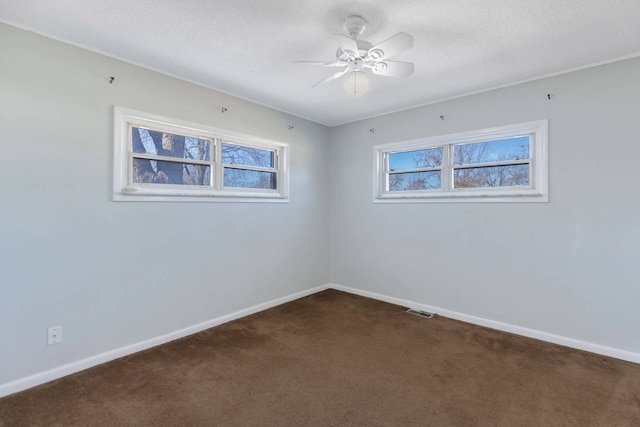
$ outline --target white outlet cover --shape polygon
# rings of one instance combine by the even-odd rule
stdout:
[[[62,342],[62,327],[60,326],[56,326],[52,327],[48,327],[48,345],[56,344]]]

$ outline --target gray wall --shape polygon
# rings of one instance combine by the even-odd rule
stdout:
[[[329,282],[329,207],[326,168],[329,153],[328,128],[282,113],[71,46],[0,24],[0,127],[1,133],[0,180],[2,188],[0,207],[0,385],[33,374],[174,331]],[[291,156],[291,203],[154,203],[112,202],[113,104],[289,143]],[[64,343],[46,347],[46,328],[62,324]],[[110,85],[109,76],[117,77]]]
[[[640,59],[637,58],[362,121],[333,128],[331,150],[331,278],[333,283],[504,323],[640,354],[640,311],[637,306],[640,300],[639,245],[640,180],[638,176],[640,99]],[[550,203],[372,204],[373,145],[477,129],[549,118]]]
[[[0,235],[0,385],[17,380],[331,282],[337,284],[640,354],[638,246],[640,230],[636,219],[640,204],[636,166],[640,153],[636,128],[640,105],[640,59],[634,59],[336,127],[332,129],[144,69],[0,24],[0,129],[2,133]],[[112,202],[112,105],[116,105],[291,143],[291,203],[142,203]],[[534,120],[550,119],[550,203],[372,204],[373,145]],[[64,343],[46,347],[46,327],[62,324]]]

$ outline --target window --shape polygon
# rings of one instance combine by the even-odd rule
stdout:
[[[193,201],[286,201],[288,196],[287,155],[288,145],[276,142],[171,119],[126,109],[115,106],[114,119],[115,151],[114,156],[114,200],[143,201],[170,201],[174,200]]]
[[[533,122],[411,141],[374,146],[374,201],[417,202],[442,201],[507,201],[548,202],[547,177],[547,120]]]

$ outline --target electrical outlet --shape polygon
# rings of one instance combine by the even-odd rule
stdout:
[[[51,345],[56,344],[62,342],[62,327],[60,326],[55,326],[53,327],[49,327],[48,330],[48,345]]]

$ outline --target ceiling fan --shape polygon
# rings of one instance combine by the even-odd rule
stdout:
[[[406,33],[400,32],[376,45],[364,40],[359,40],[358,36],[364,31],[366,23],[364,18],[357,15],[346,17],[343,26],[348,35],[336,34],[335,39],[339,46],[336,53],[336,61],[332,62],[312,61],[296,61],[296,63],[302,63],[332,67],[338,67],[343,69],[312,86],[315,87],[324,83],[346,76],[345,87],[350,94],[356,98],[362,95],[368,88],[368,81],[365,74],[365,70],[370,70],[375,75],[404,78],[414,73],[414,63],[388,60],[388,58],[413,47],[413,37]]]

